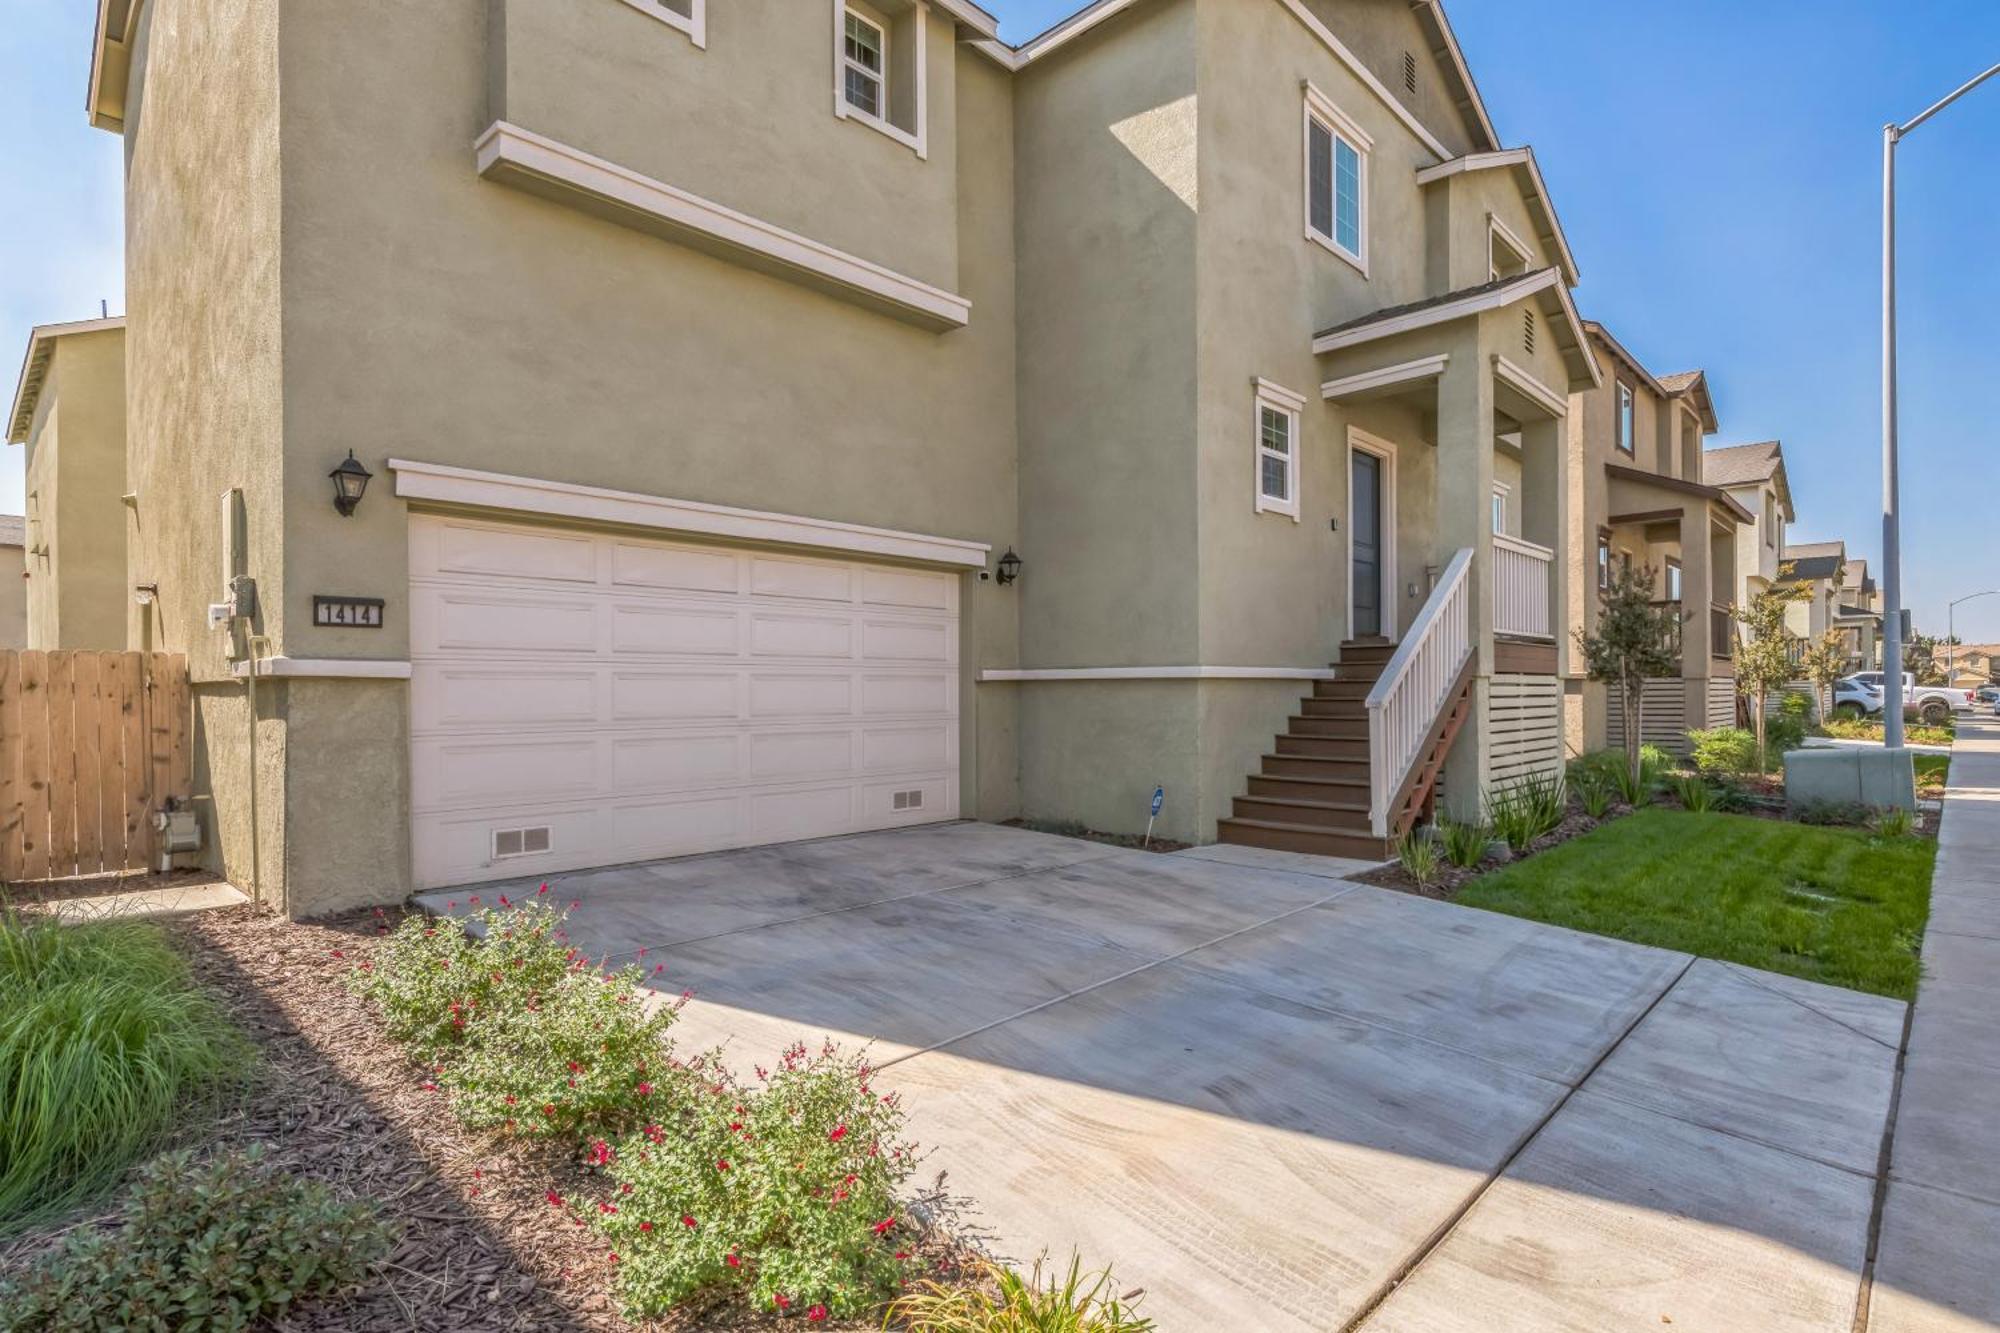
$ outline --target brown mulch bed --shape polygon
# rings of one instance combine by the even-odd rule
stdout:
[[[382,1333],[439,1330],[497,1333],[531,1330],[646,1330],[650,1333],[690,1333],[695,1329],[776,1327],[764,1317],[676,1318],[634,1325],[619,1315],[604,1241],[547,1203],[547,1191],[589,1199],[602,1188],[559,1148],[462,1130],[446,1113],[438,1094],[422,1090],[423,1072],[383,1035],[371,1010],[343,984],[347,971],[384,926],[371,911],[317,923],[295,923],[245,907],[190,916],[167,924],[201,982],[212,990],[262,1053],[252,1085],[217,1117],[182,1138],[189,1147],[239,1148],[258,1142],[283,1169],[325,1182],[339,1195],[372,1199],[400,1232],[399,1243],[369,1284],[348,1298],[302,1307],[272,1326],[280,1333]],[[69,1229],[100,1224],[114,1209],[106,1201],[92,1214],[0,1244],[0,1273],[30,1261]]]
[[[99,896],[174,888],[188,888],[217,883],[219,878],[211,872],[195,870],[177,870],[168,872],[130,872],[12,883],[0,887],[0,902],[18,906],[33,906]]]
[[[1053,835],[1081,839],[1133,850],[1143,850],[1159,853],[1172,853],[1190,848],[1193,844],[1155,836],[1148,840],[1143,835],[1106,833],[1079,825],[1020,819],[1004,821],[1004,826]]]
[[[1603,819],[1593,819],[1573,801],[1562,823],[1555,829],[1532,842],[1525,851],[1502,858],[1490,857],[1478,867],[1463,868],[1442,860],[1436,876],[1429,884],[1419,884],[1397,861],[1354,877],[1361,882],[1440,901],[1451,901],[1471,882],[1503,865],[1535,855],[1592,831],[1602,825],[1632,812],[1630,807],[1621,804],[1612,806]]]

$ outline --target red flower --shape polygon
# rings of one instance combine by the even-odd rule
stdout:
[[[642,1096],[649,1096],[653,1090],[653,1085],[648,1082],[640,1082],[637,1086],[638,1093]]]
[[[653,1224],[649,1221],[640,1222],[639,1231],[650,1233],[653,1229]]]
[[[540,887],[538,891],[538,896],[545,895],[549,892],[549,886],[545,881]]]
[[[608,1253],[608,1262],[615,1264],[619,1261],[619,1255],[615,1252]]]
[[[906,1250],[900,1250],[895,1253],[893,1257],[898,1260],[907,1260],[910,1256],[910,1252]]]
[[[337,959],[343,959],[345,956],[343,950],[336,949],[331,951],[332,958]]]
[[[717,1165],[718,1172],[727,1172],[730,1168],[730,1163],[726,1160],[718,1160]]]
[[[726,1265],[732,1268],[739,1268],[741,1265],[741,1260],[739,1256],[736,1252],[732,1251],[725,1256],[725,1261]]]
[[[878,1236],[883,1235],[896,1225],[896,1219],[892,1216],[874,1224],[873,1231]]]
[[[576,1062],[572,1061],[567,1064],[568,1072],[575,1074],[581,1072],[581,1066]]]
[[[814,1323],[826,1321],[829,1314],[827,1307],[823,1305],[813,1305],[807,1312],[807,1320]]]
[[[608,1215],[617,1213],[618,1209],[612,1204],[607,1201],[598,1204],[601,1214]]]
[[[471,896],[468,901],[470,905],[477,906],[481,904],[480,896]]]
[[[546,1200],[551,1206],[561,1208],[564,1203],[563,1197],[551,1189],[545,1196]]]
[[[793,1302],[790,1299],[781,1293],[773,1293],[773,1300],[774,1306],[781,1311],[789,1308]]]
[[[600,1139],[593,1142],[589,1152],[589,1160],[593,1165],[602,1166],[610,1165],[614,1156],[613,1151],[606,1141]]]
[[[499,898],[500,905],[504,908],[511,907],[511,904],[505,895],[501,895]]]
[[[697,1229],[698,1225],[697,1220],[690,1215],[683,1215],[680,1220],[683,1226],[690,1229]]]
[[[828,1135],[829,1141],[837,1143],[846,1137],[848,1132],[848,1128],[844,1123],[835,1127]]]
[[[543,1108],[543,1114],[547,1117],[553,1117],[556,1113],[556,1107],[552,1104],[545,1104]]]

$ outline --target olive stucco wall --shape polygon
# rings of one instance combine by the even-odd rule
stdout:
[[[240,885],[280,893],[286,734],[283,696],[273,690],[260,699],[257,750],[260,855],[252,868],[248,728],[243,688],[228,666],[242,639],[208,630],[205,607],[223,595],[221,492],[240,488],[246,517],[244,568],[258,578],[264,594],[256,630],[282,633],[283,587],[278,106],[278,5],[272,0],[220,6],[195,0],[152,0],[139,12],[124,133],[127,181],[127,485],[139,498],[127,518],[129,581],[158,583],[158,601],[129,611],[132,646],[188,656],[194,699],[197,803],[207,835],[206,861]]]
[[[0,542],[0,649],[21,649],[27,646],[26,570],[25,547],[7,542]],[[0,516],[22,522],[18,516]]]
[[[114,327],[57,336],[25,441],[24,479],[29,542],[40,547],[26,554],[27,647],[45,650],[123,650],[126,646],[126,561],[122,496],[125,491],[124,329]]]

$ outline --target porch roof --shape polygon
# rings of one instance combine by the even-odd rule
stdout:
[[[1571,392],[1602,383],[1600,370],[1585,341],[1582,322],[1571,299],[1560,269],[1553,266],[1530,273],[1507,277],[1414,302],[1383,308],[1318,332],[1311,346],[1315,354],[1325,354],[1456,321],[1534,298],[1555,327],[1570,375]]]
[[[1713,516],[1723,517],[1731,526],[1754,523],[1754,517],[1743,505],[1723,490],[1700,483],[1611,463],[1606,465],[1606,473],[1611,483],[1611,523],[1665,521],[1669,514],[1678,515],[1686,509],[1688,500],[1699,499],[1705,503]]]

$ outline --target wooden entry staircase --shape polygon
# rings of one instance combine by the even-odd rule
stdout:
[[[1446,756],[1473,708],[1476,655],[1472,651],[1465,578],[1471,552],[1455,557],[1400,647],[1382,638],[1343,642],[1334,680],[1317,681],[1248,782],[1248,794],[1234,799],[1233,817],[1217,821],[1219,842],[1378,861],[1394,856],[1393,846],[1431,807]]]

